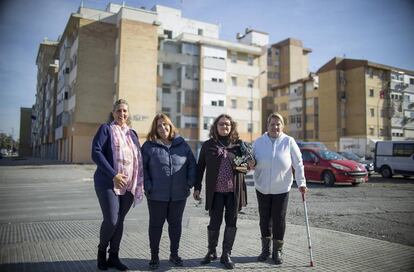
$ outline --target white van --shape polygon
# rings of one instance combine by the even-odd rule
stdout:
[[[383,177],[388,178],[392,177],[395,174],[400,174],[406,177],[410,176],[414,176],[414,141],[378,141],[375,146],[374,161],[374,167],[376,172],[380,173]]]

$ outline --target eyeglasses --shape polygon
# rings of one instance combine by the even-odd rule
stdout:
[[[230,127],[231,125],[231,123],[220,123],[222,122],[218,123],[218,126],[223,126]]]

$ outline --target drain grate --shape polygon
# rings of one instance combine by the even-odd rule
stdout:
[[[0,245],[47,241],[66,239],[84,239],[99,235],[100,221],[56,221],[54,222],[42,222],[30,223],[8,224],[0,224]]]

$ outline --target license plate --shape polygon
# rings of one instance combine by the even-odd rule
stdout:
[[[354,181],[357,183],[363,183],[364,182],[364,178],[358,178]]]

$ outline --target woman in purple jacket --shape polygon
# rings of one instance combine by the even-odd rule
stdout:
[[[111,266],[121,271],[125,271],[129,268],[119,260],[118,252],[123,232],[123,225],[124,219],[132,204],[140,202],[143,197],[143,165],[140,145],[136,132],[129,127],[130,122],[129,117],[128,105],[125,99],[120,99],[114,104],[109,123],[101,125],[94,138],[92,144],[92,159],[98,165],[94,175],[94,183],[95,189],[103,215],[103,220],[100,230],[100,236],[98,248],[97,267],[101,270],[106,270]],[[106,257],[106,251],[109,245],[109,257],[107,261]]]

